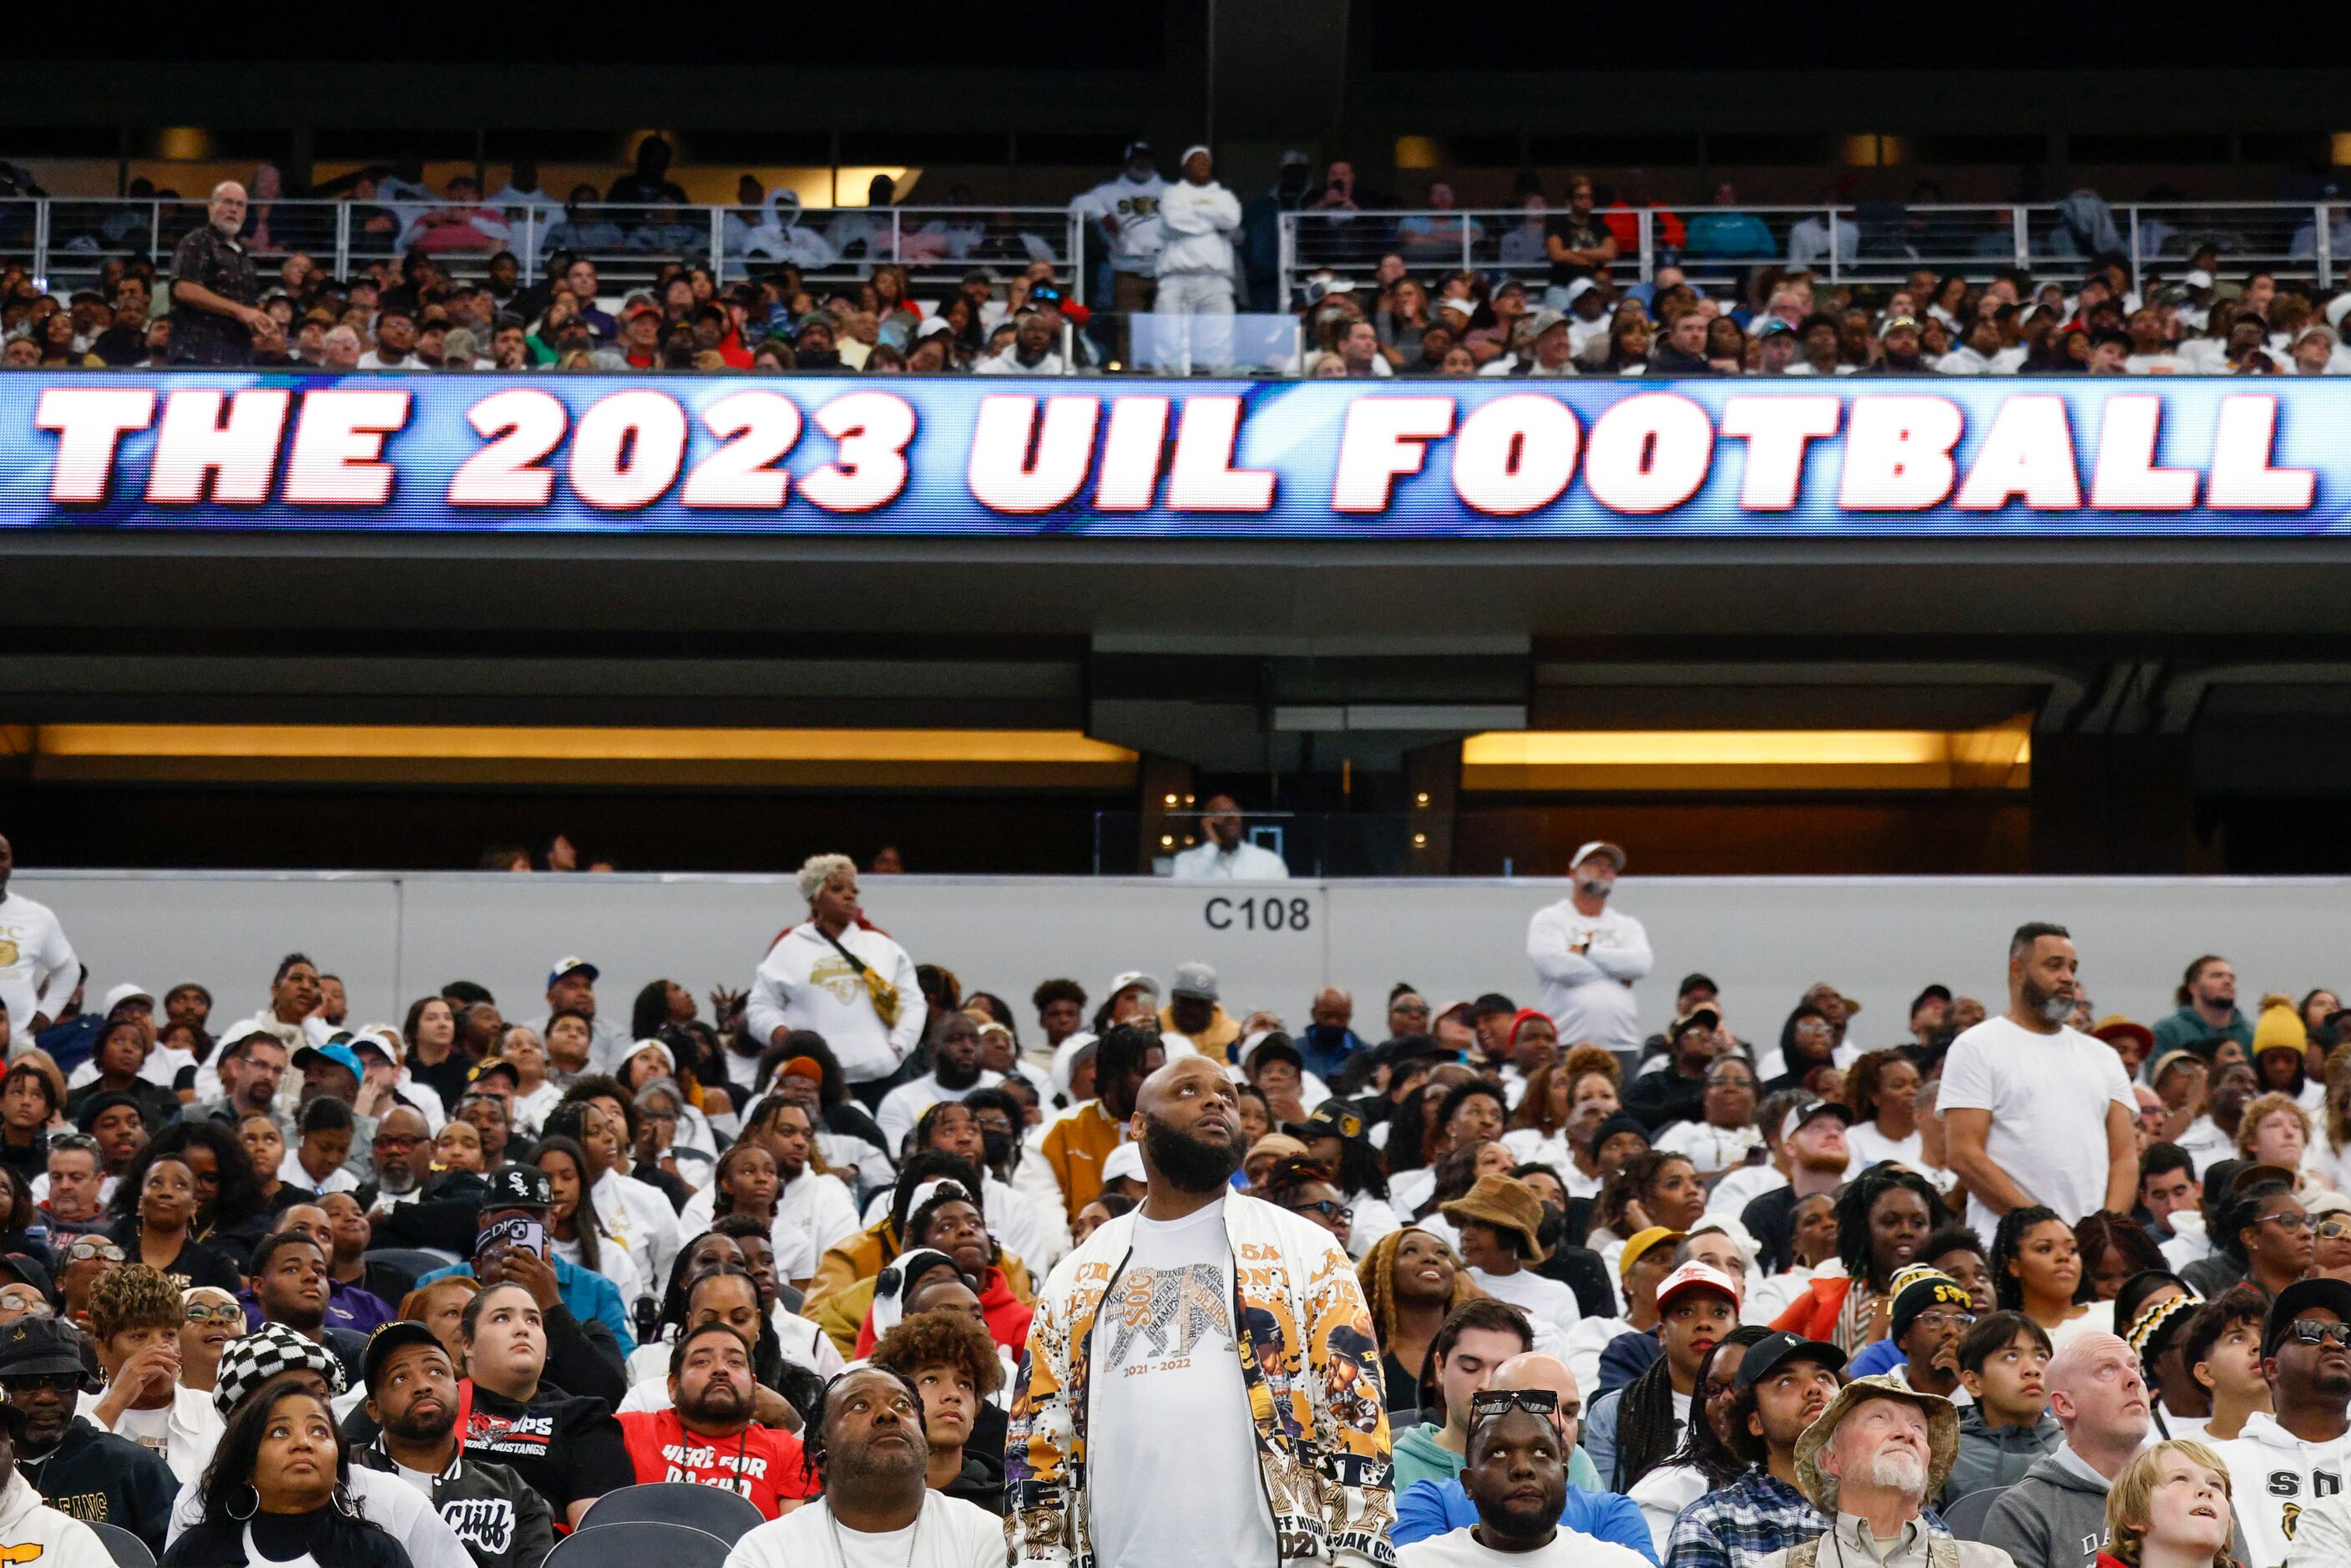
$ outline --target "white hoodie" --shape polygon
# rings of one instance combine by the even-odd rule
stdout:
[[[13,1469],[0,1485],[0,1563],[38,1563],[44,1568],[113,1568],[113,1557],[89,1525],[45,1504],[42,1494]]]
[[[2317,1501],[2343,1496],[2351,1469],[2351,1434],[2325,1444],[2304,1442],[2286,1431],[2271,1414],[2256,1413],[2248,1417],[2240,1438],[2210,1445],[2229,1469],[2235,1509],[2248,1552],[2244,1568],[2282,1568],[2294,1542],[2301,1514]]]
[[[1110,243],[1110,257],[1113,270],[1147,275],[1153,273],[1165,237],[1158,209],[1168,183],[1155,172],[1143,181],[1133,180],[1123,170],[1120,174],[1081,194],[1071,204],[1071,215],[1096,222],[1107,216],[1116,219],[1119,228]]]
[[[1159,215],[1167,236],[1156,269],[1161,277],[1182,274],[1200,274],[1230,277],[1234,271],[1231,233],[1241,225],[1241,209],[1234,193],[1215,181],[1196,185],[1185,179],[1167,185],[1160,195]]]
[[[794,926],[778,940],[756,972],[746,1008],[750,1036],[764,1047],[778,1028],[811,1030],[823,1036],[850,1082],[865,1082],[893,1074],[923,1038],[927,1009],[911,957],[890,936],[866,926],[852,924],[840,936],[840,945],[897,990],[897,1019],[886,1027],[874,1010],[865,980],[810,920]]]

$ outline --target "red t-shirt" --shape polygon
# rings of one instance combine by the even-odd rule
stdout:
[[[797,1436],[753,1423],[737,1438],[706,1437],[686,1432],[674,1408],[652,1412],[622,1412],[618,1416],[639,1483],[682,1482],[726,1488],[747,1498],[770,1521],[779,1516],[783,1500],[802,1500],[815,1494],[811,1479],[804,1473],[802,1443]]]

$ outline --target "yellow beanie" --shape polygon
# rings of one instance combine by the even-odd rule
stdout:
[[[2256,1056],[2270,1049],[2283,1049],[2302,1052],[2306,1049],[2308,1039],[2306,1027],[2291,999],[2282,995],[2272,994],[2263,998],[2262,1008],[2254,1028],[2252,1052]]]

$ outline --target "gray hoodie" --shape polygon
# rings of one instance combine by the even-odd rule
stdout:
[[[2092,1568],[2105,1542],[2107,1483],[2064,1444],[2032,1464],[2020,1480],[2007,1490],[1993,1505],[1984,1523],[1981,1540],[2007,1552],[2018,1568]]]
[[[1945,1507],[1975,1491],[2009,1486],[2023,1479],[2035,1462],[2056,1448],[2063,1440],[2062,1427],[2044,1412],[2036,1426],[1988,1427],[1980,1405],[1960,1409],[1958,1455],[1943,1495]]]

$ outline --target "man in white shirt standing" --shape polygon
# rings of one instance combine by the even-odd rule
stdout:
[[[778,1044],[793,1029],[809,1029],[823,1036],[861,1099],[873,1104],[922,1039],[928,1012],[910,956],[883,932],[863,923],[854,863],[846,855],[812,855],[798,873],[799,893],[809,901],[810,918],[780,936],[757,971],[746,1003],[749,1036],[768,1045]]]
[[[1108,258],[1112,273],[1112,310],[1125,315],[1151,310],[1156,287],[1154,276],[1165,236],[1159,216],[1160,198],[1167,184],[1158,172],[1149,142],[1137,140],[1124,149],[1125,162],[1119,175],[1081,194],[1071,203],[1071,215],[1093,221],[1109,242]]]
[[[1173,857],[1173,876],[1177,880],[1287,880],[1291,873],[1280,855],[1244,840],[1244,821],[1238,804],[1229,794],[1211,796],[1200,819],[1205,841]]]
[[[1164,188],[1158,211],[1165,239],[1158,259],[1158,283],[1154,309],[1158,316],[1230,318],[1236,310],[1233,234],[1241,226],[1241,209],[1236,195],[1213,179],[1213,157],[1205,144],[1186,148],[1181,162],[1183,179]],[[1197,330],[1186,356],[1168,355],[1186,368],[1219,372],[1228,361],[1231,330],[1228,319]]]
[[[1537,912],[1531,920],[1527,950],[1543,987],[1538,1008],[1554,1020],[1562,1045],[1591,1041],[1625,1055],[1636,1051],[1641,1044],[1632,986],[1648,974],[1654,960],[1645,928],[1638,919],[1609,907],[1609,899],[1626,862],[1625,851],[1614,844],[1594,840],[1578,849],[1570,870],[1574,890],[1569,898]]]
[[[1989,1241],[2001,1216],[2018,1207],[2046,1205],[2070,1226],[2095,1211],[2130,1212],[2137,1183],[2136,1101],[2116,1053],[2103,1042],[2065,1026],[2078,998],[2078,955],[2063,926],[2035,921],[2016,929],[2009,954],[2010,1008],[2003,1017],[1989,1019],[1959,1036],[1947,1058],[1938,1101],[1946,1126],[1949,1163],[1969,1191],[1968,1221]]]
[[[0,1000],[17,1034],[27,1040],[52,1026],[79,981],[79,963],[54,913],[46,906],[6,888],[13,868],[13,849],[6,838],[0,838]]]

